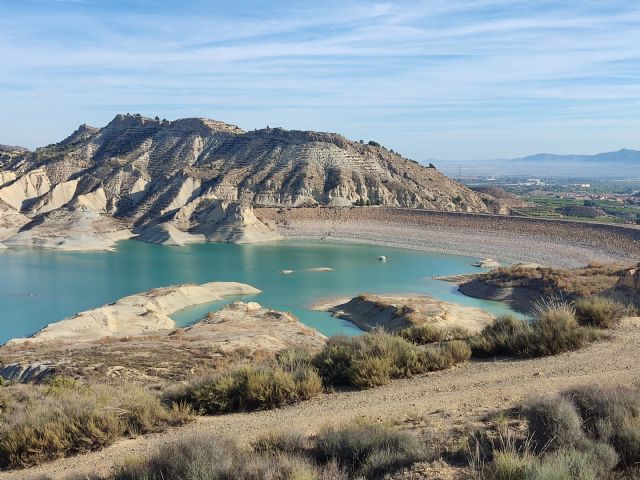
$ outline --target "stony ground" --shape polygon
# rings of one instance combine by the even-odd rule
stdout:
[[[424,210],[381,207],[339,208],[255,209],[258,218],[272,222],[283,237],[294,239],[321,239],[393,246],[453,254],[493,258],[507,263],[532,262],[550,266],[578,267],[590,262],[621,263],[635,263],[640,256],[640,228],[589,223],[476,214],[449,213]]]
[[[580,351],[542,359],[474,361],[447,371],[433,373],[411,379],[395,381],[386,386],[366,391],[330,393],[300,404],[272,411],[204,417],[192,424],[163,433],[123,440],[104,450],[58,461],[27,471],[0,473],[0,480],[13,479],[32,479],[44,473],[58,480],[70,474],[91,473],[107,473],[115,466],[133,456],[150,454],[162,445],[197,434],[228,435],[248,441],[268,431],[286,428],[296,428],[310,434],[329,424],[348,422],[361,418],[372,421],[392,421],[423,433],[463,437],[465,432],[488,415],[516,404],[527,395],[540,394],[580,385],[640,385],[640,318],[626,320],[623,326],[611,333],[611,338],[597,342]],[[455,470],[444,466],[443,471],[449,470],[448,474],[455,474]]]

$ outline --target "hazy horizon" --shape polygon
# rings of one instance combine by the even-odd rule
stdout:
[[[640,49],[640,5],[622,1],[525,2],[504,0],[396,2],[325,2],[320,5],[294,1],[262,2],[244,0],[231,5],[205,1],[101,2],[90,0],[0,0],[0,54],[4,60],[0,91],[0,143],[34,148],[62,140],[82,123],[103,127],[118,113],[136,113],[164,118],[207,117],[238,125],[246,130],[267,127],[338,132],[353,140],[375,140],[416,160],[504,159],[545,152],[561,154],[593,154],[624,149],[640,149]]]

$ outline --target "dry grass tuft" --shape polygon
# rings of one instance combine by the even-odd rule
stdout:
[[[49,385],[40,387],[17,385],[3,388],[6,406],[0,416],[0,468],[26,467],[64,456],[98,449],[110,444],[122,436],[132,436],[161,430],[172,424],[183,423],[192,419],[189,410],[184,407],[165,408],[158,397],[139,387],[131,385],[81,385],[71,379],[54,378]]]

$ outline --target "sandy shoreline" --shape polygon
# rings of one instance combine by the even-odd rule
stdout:
[[[549,266],[576,267],[592,262],[633,263],[640,255],[640,229],[609,225],[486,215],[450,213],[382,207],[378,208],[353,208],[335,209],[319,208],[297,209],[256,209],[257,216],[274,224],[280,235],[287,239],[339,241],[344,242],[370,244],[476,257],[489,257],[505,263],[533,262]]]

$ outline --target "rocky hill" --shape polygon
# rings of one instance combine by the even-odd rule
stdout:
[[[98,229],[98,217],[110,218],[105,224],[110,232],[119,232],[121,224],[148,241],[181,244],[198,241],[257,241],[275,238],[275,233],[253,215],[252,206],[288,207],[317,206],[387,205],[450,211],[487,212],[500,210],[500,203],[488,195],[474,192],[446,177],[434,168],[424,167],[378,145],[353,142],[337,134],[269,128],[247,132],[235,126],[208,119],[193,118],[170,121],[146,118],[138,115],[117,115],[106,127],[98,128],[82,125],[65,140],[32,152],[16,147],[0,146],[0,206],[3,222],[0,226],[0,241],[10,244],[70,245],[74,247],[90,238],[92,228]],[[82,225],[82,232],[70,239],[78,225]],[[34,239],[32,232],[36,226],[39,232]]]

